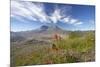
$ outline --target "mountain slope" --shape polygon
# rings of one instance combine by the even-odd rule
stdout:
[[[14,39],[20,39],[18,40],[23,39],[29,39],[36,38],[34,39],[39,38],[37,39],[44,37],[50,37],[55,34],[57,33],[58,34],[66,34],[67,32],[67,31],[62,29],[56,25],[52,24],[46,24],[41,26],[37,29],[28,31],[14,32],[11,32],[11,38]]]

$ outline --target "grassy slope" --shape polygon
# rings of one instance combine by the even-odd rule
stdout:
[[[30,41],[28,41],[25,43],[20,44],[23,45],[18,47],[12,46],[12,50],[11,50],[12,52],[11,57],[12,63],[11,63],[12,65],[21,66],[25,65],[42,64],[50,64],[55,63],[53,64],[63,63],[67,63],[82,62],[94,61],[95,59],[95,36],[94,32],[86,32],[83,34],[82,34],[79,32],[72,32],[68,35],[64,36],[64,38],[60,40],[55,41],[51,41],[51,43],[35,43],[35,44]],[[55,44],[57,49],[59,50],[52,49],[52,44]]]

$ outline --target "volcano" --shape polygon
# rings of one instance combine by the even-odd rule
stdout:
[[[51,36],[56,33],[59,34],[66,34],[67,32],[68,31],[64,30],[57,25],[55,24],[48,23],[48,24],[41,25],[41,26],[34,30],[23,31],[19,32],[13,32],[11,35],[11,36],[15,34],[17,34],[17,36],[21,37],[22,39],[22,37],[26,39],[28,38],[32,38],[32,37],[36,38],[48,36]],[[17,39],[18,39],[18,38],[17,37]]]
[[[63,33],[67,30],[64,30],[57,25],[55,24],[46,24],[41,26],[37,29],[33,31],[35,32],[43,34],[41,33],[45,34],[49,34],[58,33]]]

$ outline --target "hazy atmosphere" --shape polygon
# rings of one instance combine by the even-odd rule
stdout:
[[[49,3],[37,2],[19,1],[11,1],[11,29],[10,33],[11,55],[10,53],[11,59],[11,67],[21,66],[36,65],[53,64],[70,63],[89,62],[94,62],[95,60],[95,6],[85,5],[66,4],[56,3]]]

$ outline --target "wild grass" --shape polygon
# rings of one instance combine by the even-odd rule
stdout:
[[[17,49],[13,51],[12,49],[12,53],[15,53],[12,55],[12,59],[10,60],[13,60],[12,66],[17,66],[32,65],[48,64],[52,64],[67,63],[83,62],[95,61],[95,33],[93,32],[85,32],[84,34],[79,32],[70,32],[70,34],[63,36],[65,37],[60,40],[55,40],[53,41],[52,39],[51,44],[47,45],[48,44],[42,44],[38,43],[40,44],[36,43],[38,44],[30,43],[30,45],[27,41],[27,44],[26,42],[24,46],[18,48],[14,47],[12,47]],[[53,48],[52,44],[56,45],[55,46],[55,48]],[[56,49],[57,47],[57,51]]]

